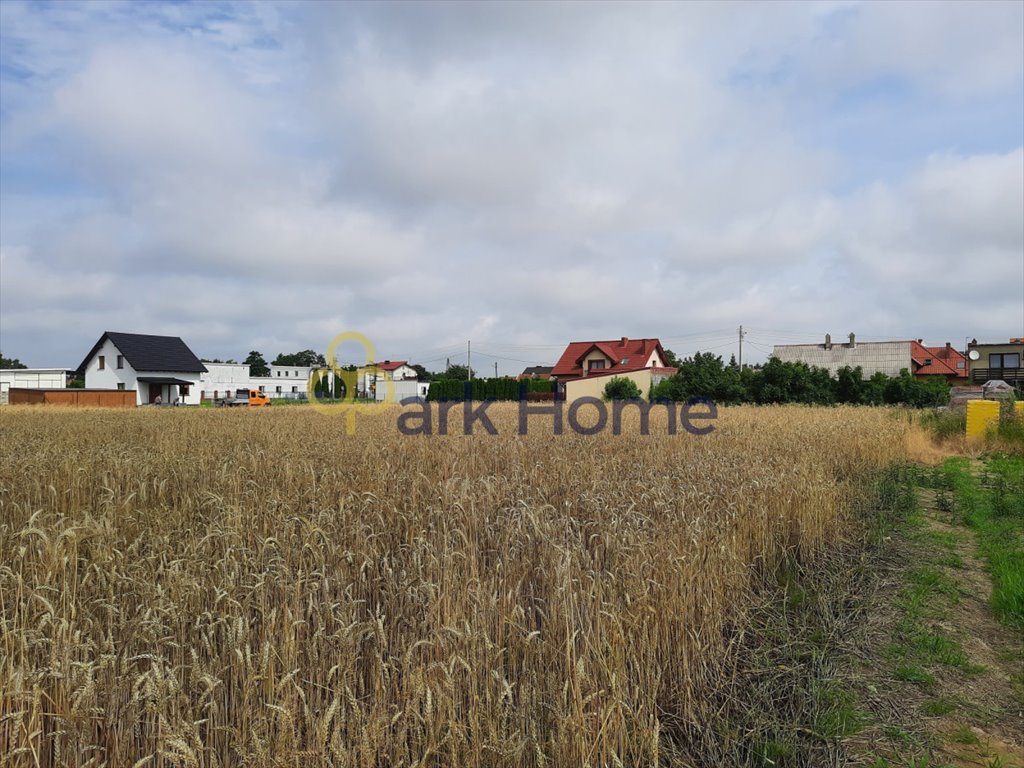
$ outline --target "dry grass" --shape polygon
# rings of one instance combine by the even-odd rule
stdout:
[[[742,631],[758,576],[791,556],[807,562],[840,538],[859,483],[867,474],[905,456],[906,422],[881,409],[728,408],[711,436],[551,436],[539,417],[529,437],[515,435],[515,405],[493,406],[500,436],[402,437],[390,417],[361,419],[356,437],[346,437],[342,421],[308,409],[83,411],[4,409],[0,426],[0,764],[54,766],[623,766],[690,765],[742,736],[709,729],[727,658]]]

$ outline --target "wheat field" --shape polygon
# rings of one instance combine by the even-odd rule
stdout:
[[[759,574],[788,556],[808,561],[843,538],[851,505],[865,477],[904,456],[907,425],[893,412],[872,409],[726,408],[707,436],[652,434],[551,435],[550,419],[532,417],[530,435],[516,435],[516,405],[490,407],[500,435],[405,436],[397,433],[394,408],[358,420],[356,435],[346,435],[343,419],[306,407],[247,410],[147,409],[124,411],[7,408],[0,412],[0,760],[3,766],[455,766],[691,766],[731,737],[707,728],[729,650],[741,631]]]

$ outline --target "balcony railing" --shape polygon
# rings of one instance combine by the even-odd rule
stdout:
[[[971,368],[971,381],[975,384],[982,384],[990,380],[1002,380],[1012,385],[1024,384],[1024,368]]]

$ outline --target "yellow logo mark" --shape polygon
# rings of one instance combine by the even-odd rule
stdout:
[[[374,391],[371,395],[376,399],[376,388],[382,384],[385,388],[385,401],[394,402],[395,396],[395,382],[386,376],[378,377],[382,370],[374,364],[375,356],[375,349],[368,337],[361,333],[351,331],[336,335],[328,345],[326,357],[328,367],[313,370],[307,383],[307,395],[310,402],[321,411],[332,415],[344,412],[346,419],[346,434],[351,435],[355,434],[355,418],[358,413],[377,415],[383,413],[377,402],[361,402],[357,400],[359,382],[372,375]],[[365,354],[364,364],[354,370],[342,368],[337,359],[338,346],[346,342],[354,342],[362,346]],[[344,386],[344,395],[339,402],[328,404],[320,403],[315,395],[316,383],[331,380],[332,375],[340,379]]]

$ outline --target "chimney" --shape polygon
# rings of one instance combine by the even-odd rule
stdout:
[[[826,333],[825,337],[824,350],[832,350],[832,342],[830,333]]]
[[[622,347],[627,345],[629,341],[628,337],[624,336],[622,337],[621,338],[621,343]]]
[[[848,345],[850,349],[856,349],[856,344],[855,335],[852,331],[849,335],[849,345]]]
[[[949,350],[951,349],[951,342],[948,342],[948,340],[945,344],[946,349]]]
[[[917,341],[917,342],[919,345],[923,345],[923,339],[919,338]]]

